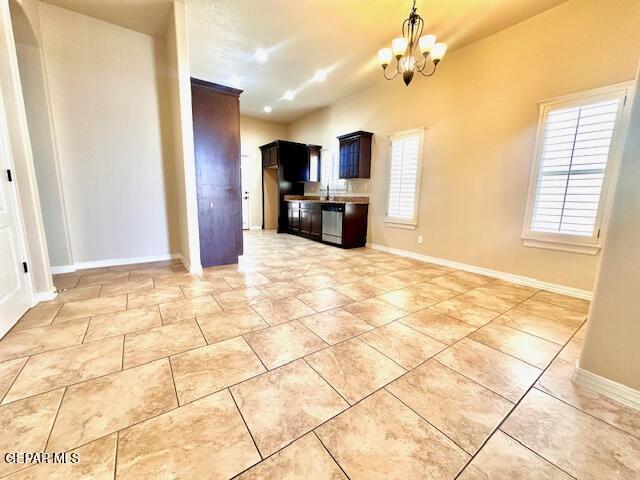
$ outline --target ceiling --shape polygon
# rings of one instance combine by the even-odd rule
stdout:
[[[288,123],[314,110],[332,103],[340,98],[382,81],[381,69],[376,58],[378,49],[389,45],[392,38],[399,35],[402,21],[407,17],[411,6],[408,0],[216,0],[186,0],[192,75],[199,78],[243,89],[240,102],[242,114],[283,123]],[[434,33],[452,49],[461,47],[562,3],[567,0],[417,0],[418,13],[426,20],[425,33]],[[329,69],[327,79],[321,83],[310,81],[317,69]],[[258,47],[268,51],[269,61],[260,64],[253,54]],[[289,102],[281,97],[286,90],[296,91],[295,99]],[[262,112],[266,104],[274,110],[269,114]]]
[[[181,0],[186,1],[192,76],[245,90],[240,99],[242,114],[282,123],[288,123],[341,98],[383,81],[376,57],[378,49],[390,45],[391,39],[399,35],[402,22],[409,14],[411,0]],[[449,45],[449,52],[526,19],[568,0],[417,0],[418,13],[426,20],[425,33],[433,33]],[[43,0],[49,3],[153,36],[163,36],[172,0]],[[270,59],[262,64],[253,56],[257,48],[264,48]],[[325,69],[329,74],[324,82],[311,81],[317,69]],[[295,92],[295,98],[289,101],[282,98],[286,89]],[[274,110],[269,114],[262,111],[267,104]]]

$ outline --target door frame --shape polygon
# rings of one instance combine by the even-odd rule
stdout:
[[[240,157],[241,173],[241,189],[244,202],[244,198],[245,192],[248,196],[247,201],[247,228],[242,230],[252,230],[251,214],[252,190],[251,185],[248,185],[246,191],[243,187],[243,183],[246,181],[245,174],[247,172],[251,169],[249,164],[251,160],[251,156],[245,153],[241,153]],[[247,167],[242,169],[243,164]],[[243,224],[244,227],[244,221]]]

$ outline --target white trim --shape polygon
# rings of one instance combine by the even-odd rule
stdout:
[[[203,270],[200,264],[196,265],[191,265],[182,254],[177,255],[177,256],[183,264],[189,273],[194,274],[202,274]]]
[[[182,259],[180,254],[166,254],[164,255],[142,257],[136,257],[111,259],[83,262],[78,262],[71,265],[59,266],[51,267],[52,274],[68,273],[86,269],[115,266],[165,261],[176,259]]]
[[[407,223],[396,220],[392,221],[388,219],[386,220],[385,221],[385,226],[388,227],[393,228],[397,228],[409,230],[415,230],[418,226],[414,223]]]
[[[522,240],[523,245],[527,247],[540,248],[551,250],[562,251],[592,255],[597,255],[602,247],[595,245],[583,245],[560,242],[551,242],[549,241],[523,237]]]
[[[35,293],[34,297],[35,301],[36,304],[41,302],[48,301],[55,299],[57,297],[57,293],[55,291],[51,291],[51,292],[46,291],[44,292],[39,292]]]
[[[640,391],[593,373],[576,366],[572,375],[572,380],[578,384],[583,386],[595,392],[599,393],[630,407],[640,410]]]
[[[593,255],[599,253],[604,238],[617,178],[624,139],[627,132],[631,101],[634,93],[634,82],[630,81],[561,96],[538,102],[540,106],[536,136],[531,167],[525,213],[521,235],[524,246]],[[593,234],[588,237],[558,233],[550,233],[532,231],[530,227],[534,211],[542,144],[548,111],[553,107],[559,105],[581,104],[590,98],[598,97],[617,97],[624,100],[618,113],[616,130],[610,146],[609,160],[605,171],[605,175],[600,197],[600,203],[595,222]]]
[[[416,129],[405,130],[389,135],[388,140],[388,162],[386,188],[385,222],[389,227],[404,228],[408,229],[412,226],[414,230],[417,225],[419,208],[420,190],[423,167],[423,158],[425,127],[414,128]],[[418,133],[420,143],[418,151],[417,169],[414,202],[414,214],[413,219],[409,220],[391,217],[388,216],[389,202],[389,197],[391,173],[392,159],[392,140]]]
[[[261,230],[262,228],[262,226],[260,225],[253,225],[248,229],[253,230]]]
[[[462,263],[437,257],[430,256],[373,243],[367,243],[366,246],[373,249],[425,262],[431,263],[469,272],[485,275],[517,284],[541,289],[582,299],[591,300],[592,296],[592,292],[567,286],[547,282],[533,278]]]

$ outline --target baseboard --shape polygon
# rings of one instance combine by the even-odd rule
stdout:
[[[256,226],[250,226],[250,230],[261,230],[262,228],[262,226],[260,225]]]
[[[437,257],[430,256],[373,243],[367,243],[366,246],[373,249],[417,260],[444,266],[461,270],[493,277],[513,283],[545,290],[582,299],[591,300],[592,296],[592,292],[575,288],[543,281],[533,278],[490,269],[462,263]]]
[[[589,389],[599,393],[630,407],[640,410],[640,391],[631,388],[627,386],[588,371],[576,366],[572,376],[573,381]]]
[[[181,258],[180,254],[167,254],[162,255],[143,257],[136,257],[112,259],[84,262],[77,262],[72,265],[60,266],[55,266],[51,267],[51,274],[57,274],[74,272],[77,270],[124,265],[165,261]]]
[[[34,296],[34,299],[36,303],[52,300],[56,298],[58,294],[54,291],[46,291],[44,292],[36,292]]]

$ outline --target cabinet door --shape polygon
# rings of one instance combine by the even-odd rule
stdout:
[[[299,215],[300,211],[298,207],[290,204],[288,211],[288,222],[289,230],[296,232],[299,230]]]
[[[340,148],[339,178],[358,178],[358,158],[359,160],[358,142],[357,138],[352,140],[347,140],[341,143]]]
[[[310,230],[310,236],[320,238],[322,233],[321,218],[322,220],[321,210],[318,206],[318,208],[311,211]]]
[[[311,214],[310,210],[302,209],[300,211],[300,219],[299,228],[300,232],[308,235],[310,234],[311,220]]]

